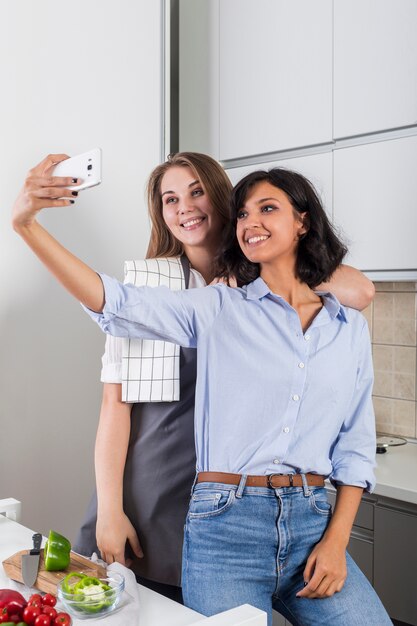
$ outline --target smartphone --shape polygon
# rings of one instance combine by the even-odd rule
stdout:
[[[87,152],[67,159],[57,164],[52,171],[52,176],[59,176],[75,178],[79,178],[82,182],[79,184],[68,186],[69,189],[78,191],[101,184],[101,148],[96,148]]]

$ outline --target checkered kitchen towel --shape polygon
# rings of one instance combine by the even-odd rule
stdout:
[[[179,377],[180,361],[180,346],[164,341],[132,339],[123,339],[122,358],[122,400],[129,403],[146,402],[178,401],[180,393],[180,381]],[[125,283],[129,283],[139,286],[166,286],[173,290],[185,289],[188,283],[189,265],[186,257],[169,257],[125,262]]]

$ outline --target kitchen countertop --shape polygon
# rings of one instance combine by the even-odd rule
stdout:
[[[375,469],[376,481],[376,486],[373,492],[375,496],[382,496],[413,504],[417,504],[417,443],[409,441],[404,445],[389,447],[387,452],[382,454],[376,454],[376,461],[377,465]],[[326,487],[331,490],[335,490],[327,479]]]
[[[139,599],[137,619],[134,619],[135,625],[146,626],[204,626],[206,622],[212,626],[266,626],[266,613],[250,605],[243,605],[208,618],[145,587],[138,585]],[[6,575],[1,562],[11,555],[26,548],[32,544],[33,531],[13,520],[0,514],[0,588],[11,588],[18,589],[26,598],[28,588],[21,584],[10,580]],[[73,617],[73,626],[85,626],[111,620],[113,626],[132,626],[132,617],[125,619],[125,614],[122,609],[101,619],[82,620]]]
[[[389,447],[385,454],[377,454],[376,457],[377,466],[375,470],[377,484],[373,494],[383,496],[411,503],[417,504],[417,444],[413,442],[409,441],[406,445]]]

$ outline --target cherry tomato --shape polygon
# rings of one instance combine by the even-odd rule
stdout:
[[[42,614],[37,617],[36,618],[34,622],[34,626],[51,626],[51,617],[45,614]]]
[[[53,621],[56,617],[58,613],[55,608],[54,608],[51,606],[45,605],[47,606],[43,606],[42,610],[42,614],[43,613],[50,616]]]
[[[40,610],[42,607],[42,601],[40,600],[36,600],[36,598],[33,600],[29,600],[27,604],[27,606],[37,606]]]
[[[41,609],[40,607],[28,605],[24,610],[23,613],[23,620],[30,626],[34,624],[36,617],[37,617],[42,614],[41,613]]]
[[[72,622],[72,620],[69,614],[64,612],[60,612],[56,617],[53,623],[54,625],[55,626],[71,626]]]
[[[43,605],[47,605],[51,607],[54,607],[56,604],[57,600],[55,596],[49,593],[46,593],[42,598],[42,603]]]
[[[15,624],[18,624],[21,620],[21,618],[16,614],[12,614],[14,615],[10,615],[9,620]]]
[[[0,600],[0,610],[4,608],[5,607],[7,603],[3,601]]]
[[[35,594],[37,593],[33,594],[29,597],[28,603],[32,601],[34,601],[42,603],[42,596],[39,594]]]

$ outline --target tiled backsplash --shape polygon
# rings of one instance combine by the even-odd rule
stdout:
[[[416,293],[417,283],[412,282],[375,283],[376,293],[374,301],[364,312],[369,324],[372,342],[375,382],[373,391],[377,430],[382,432],[416,438],[417,433],[416,370],[417,339],[416,322]]]

